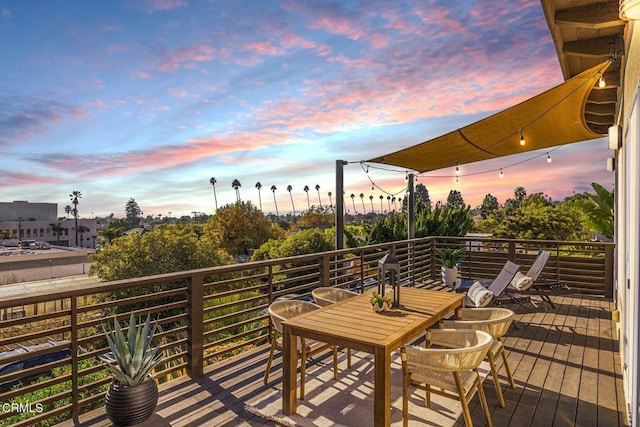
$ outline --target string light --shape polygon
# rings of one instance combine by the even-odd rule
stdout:
[[[520,131],[520,145],[522,146],[526,145],[524,144],[526,143],[524,138],[522,128]]]
[[[547,152],[543,152],[526,159],[498,168],[475,172],[460,174],[459,163],[456,164],[456,174],[454,175],[456,179],[455,183],[460,183],[460,176],[475,176],[498,171],[499,178],[504,178],[504,169],[522,164],[528,162],[545,155],[547,156],[547,162],[551,163],[552,161],[550,153],[562,148],[564,146],[559,146],[552,149]],[[386,167],[367,165],[365,165],[374,169],[389,172],[400,172],[405,173],[405,176],[412,171],[393,169]],[[415,177],[416,181],[423,177],[428,179],[437,178],[450,178],[452,175],[425,175],[425,172],[420,172]],[[377,188],[386,194],[393,194],[376,185],[371,176],[367,173],[367,177],[370,181],[372,185],[372,189]],[[364,172],[365,168],[364,161],[360,161],[361,165]],[[395,194],[396,195],[406,190],[406,188]]]
[[[599,79],[598,84],[599,88],[604,88],[606,86],[606,82],[603,75],[601,75]]]

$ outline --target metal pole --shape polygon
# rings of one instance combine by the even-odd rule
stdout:
[[[335,249],[339,250],[344,248],[344,200],[343,196],[344,190],[344,166],[348,164],[348,162],[343,160],[336,160],[336,207],[335,211],[336,219],[336,224]]]
[[[412,239],[415,238],[415,205],[414,182],[414,174],[409,172],[408,177],[408,201],[407,205],[408,215],[408,239]]]

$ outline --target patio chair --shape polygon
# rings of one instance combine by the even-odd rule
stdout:
[[[350,298],[360,295],[360,294],[350,291],[342,289],[330,287],[320,287],[312,290],[312,295],[316,304],[320,306],[325,306]],[[347,347],[347,364],[348,368],[351,368],[351,349]]]
[[[519,266],[511,261],[507,261],[498,275],[492,281],[488,282],[484,280],[464,280],[461,285],[455,288],[456,292],[467,292],[467,297],[465,301],[465,305],[473,307],[484,307],[492,303],[496,303],[518,271]]]
[[[533,263],[527,272],[522,276],[532,280],[521,281],[530,285],[522,288],[516,285],[518,277],[514,278],[514,282],[505,291],[508,295],[516,297],[521,295],[532,296],[538,296],[545,302],[555,309],[557,308],[550,297],[556,295],[566,295],[574,292],[565,282],[558,281],[554,282],[539,277],[544,268],[551,254],[549,251],[540,249]]]
[[[272,337],[272,342],[264,378],[264,383],[267,384],[274,355],[276,349],[282,351],[283,347],[282,336],[282,322],[288,319],[313,310],[319,309],[321,307],[309,302],[298,300],[284,300],[272,303],[268,309],[269,315],[275,330]],[[333,352],[333,363],[334,379],[338,380],[337,361],[337,348],[326,343],[319,342],[302,338],[298,338],[297,343],[298,357],[301,361],[301,370],[300,399],[304,401],[305,385],[306,361],[312,356],[331,348]]]
[[[434,329],[427,332],[428,344],[437,345],[443,348],[427,348],[415,346],[405,346],[401,348],[401,356],[403,375],[403,427],[408,426],[408,411],[409,387],[412,386],[425,391],[425,406],[430,407],[431,403],[430,393],[434,393],[449,398],[460,401],[466,425],[468,427],[473,425],[469,409],[468,403],[473,394],[477,390],[485,416],[487,425],[492,427],[492,423],[478,368],[480,364],[484,359],[494,340],[490,334],[481,330],[459,329]]]
[[[507,375],[511,387],[515,389],[515,384],[505,351],[502,338],[508,330],[512,322],[515,315],[513,311],[505,308],[471,308],[469,309],[459,309],[456,313],[456,320],[444,320],[440,322],[440,327],[448,329],[471,329],[483,331],[493,335],[494,341],[487,354],[499,403],[501,407],[505,407],[505,403],[497,372],[496,359],[502,355],[503,362]]]

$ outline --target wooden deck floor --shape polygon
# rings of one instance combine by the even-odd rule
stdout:
[[[615,325],[611,320],[612,303],[608,300],[576,296],[556,297],[557,310],[542,307],[526,310],[518,306],[512,307],[517,313],[517,328],[512,327],[505,342],[517,387],[513,389],[503,386],[506,408],[499,408],[491,380],[485,381],[485,388],[495,426],[628,426],[622,387],[622,379]],[[268,353],[267,345],[233,358],[208,368],[204,377],[196,381],[183,378],[162,386],[157,412],[144,426],[256,426],[275,425],[243,410],[245,403],[269,391],[262,381]],[[81,417],[81,426],[111,426],[102,409]],[[485,423],[478,401],[475,396],[472,401],[472,412],[475,424],[482,427]],[[270,380],[271,384],[281,381],[280,361],[278,357]],[[462,417],[455,426],[465,426]],[[68,422],[62,425],[69,426],[75,425]]]

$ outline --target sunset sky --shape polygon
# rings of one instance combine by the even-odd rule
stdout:
[[[78,209],[81,217],[123,215],[126,202],[133,197],[146,215],[214,213],[214,198],[209,179],[215,176],[218,206],[237,200],[230,182],[240,180],[240,198],[259,204],[256,182],[262,183],[262,210],[275,213],[273,186],[280,213],[292,210],[287,185],[291,185],[297,211],[307,208],[304,186],[310,186],[310,204],[318,204],[317,184],[323,205],[329,203],[328,191],[335,197],[335,160],[353,161],[344,169],[347,206],[354,212],[349,195],[364,193],[368,211],[370,194],[380,209],[379,195],[404,197],[406,171],[383,165],[357,163],[424,141],[476,121],[540,93],[564,81],[539,0],[286,1],[128,0],[0,0],[0,201],[56,202],[61,217],[74,189],[83,192]],[[540,152],[535,152],[462,166],[460,182],[456,183],[453,168],[428,173],[417,180],[428,187],[432,200],[445,200],[451,188],[460,191],[466,203],[475,208],[489,192],[502,203],[521,185],[530,193],[542,192],[557,200],[589,189],[592,181],[612,189],[613,175],[605,170],[608,152],[604,138]],[[362,213],[359,196],[355,207]]]

